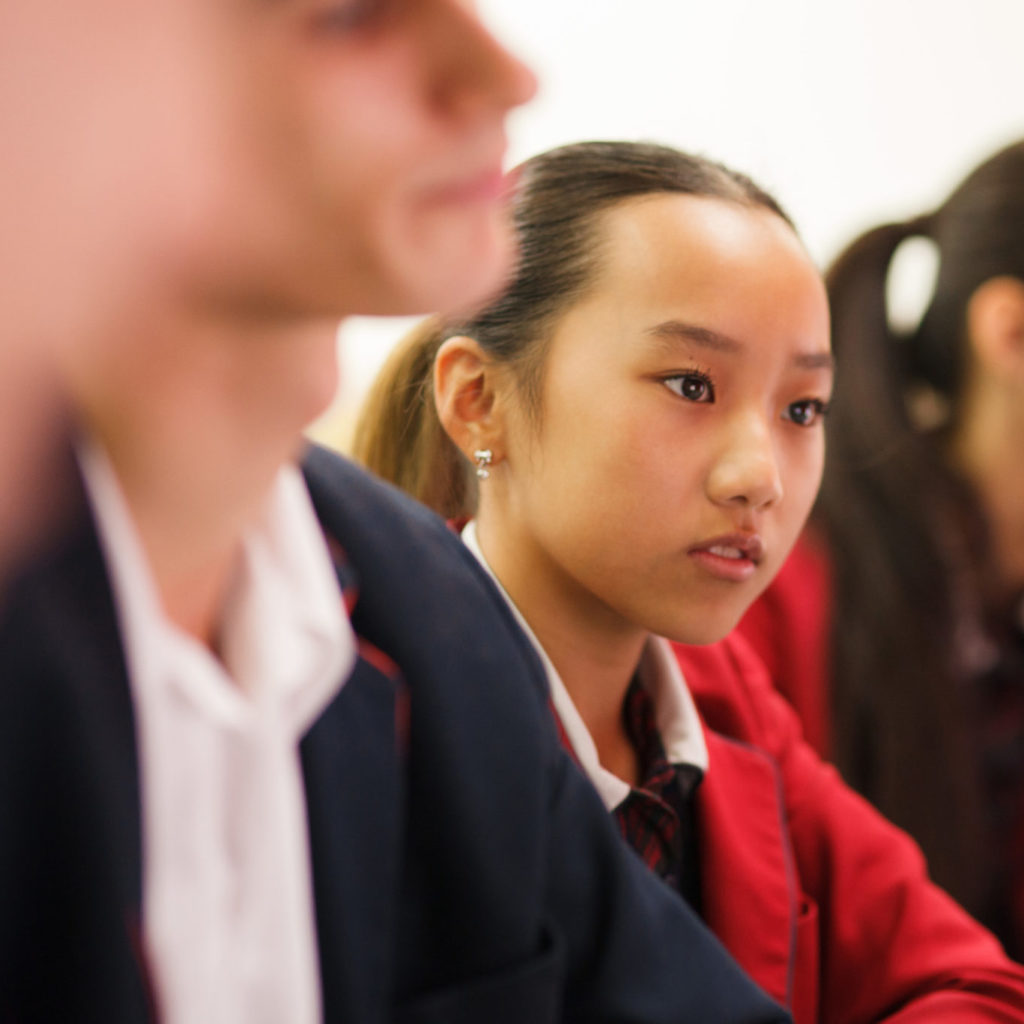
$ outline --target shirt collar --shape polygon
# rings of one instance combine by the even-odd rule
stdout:
[[[638,669],[639,681],[650,694],[655,710],[655,718],[668,761],[673,764],[689,764],[706,773],[708,766],[708,754],[702,723],[682,672],[667,640],[652,635],[645,646]],[[551,700],[577,760],[599,793],[607,809],[612,810],[626,798],[631,788],[628,783],[601,766],[596,746],[555,667],[530,627],[495,575],[480,547],[473,520],[462,530],[462,539],[494,581],[539,656],[547,674]]]
[[[206,715],[240,727],[254,716],[274,715],[300,736],[342,685],[356,659],[356,644],[325,541],[299,470],[293,466],[282,466],[257,521],[246,531],[224,613],[221,662],[167,618],[130,513],[109,459],[97,444],[87,441],[79,444],[78,457],[110,574],[133,685],[173,685]]]

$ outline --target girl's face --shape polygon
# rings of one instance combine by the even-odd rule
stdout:
[[[642,629],[690,643],[710,643],[725,635],[776,573],[806,520],[820,482],[824,453],[823,414],[833,385],[827,302],[821,278],[789,226],[771,212],[713,199],[661,194],[625,202],[603,216],[600,270],[586,295],[559,321],[547,349],[540,412],[535,422],[513,401],[502,441],[503,467],[483,489],[481,516],[501,517],[500,527],[487,533],[500,544],[520,581],[513,591],[566,601],[600,631]]]

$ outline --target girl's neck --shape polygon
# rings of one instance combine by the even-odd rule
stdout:
[[[624,723],[623,710],[626,693],[638,667],[648,633],[623,620],[613,610],[595,600],[591,595],[559,586],[557,582],[527,570],[525,561],[514,554],[519,544],[503,544],[487,522],[477,521],[478,540],[488,563],[548,655],[594,741],[602,767],[633,785],[638,781],[639,768],[636,753]]]
[[[215,648],[222,608],[243,537],[262,509],[279,469],[301,450],[302,430],[330,399],[336,382],[335,324],[273,330],[190,321],[130,345],[111,347],[97,373],[81,373],[71,385],[86,426],[108,454],[127,502],[166,612],[172,621],[211,648]]]

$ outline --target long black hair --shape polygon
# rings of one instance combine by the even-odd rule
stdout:
[[[922,843],[934,877],[977,914],[985,914],[986,865],[980,761],[965,717],[970,713],[970,685],[985,654],[980,644],[995,588],[984,513],[970,487],[954,470],[946,448],[957,427],[968,359],[966,305],[978,287],[995,276],[1009,275],[1024,280],[1024,142],[1000,151],[972,172],[935,212],[866,232],[840,255],[826,276],[832,311],[838,384],[827,427],[828,459],[814,520],[827,537],[834,564],[834,628],[831,644],[834,756],[848,781]],[[893,326],[887,311],[887,282],[894,253],[905,240],[918,236],[930,239],[938,249],[939,266],[932,299],[917,327],[904,332]]]

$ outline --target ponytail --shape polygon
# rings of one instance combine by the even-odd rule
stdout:
[[[833,347],[837,362],[837,396],[830,413],[831,425],[840,420],[833,431],[851,456],[873,457],[897,443],[909,427],[903,398],[909,365],[905,340],[893,330],[887,310],[887,283],[894,254],[904,242],[919,233],[919,221],[879,226],[857,239],[837,259],[826,274],[832,320]]]
[[[401,339],[385,363],[368,393],[357,420],[352,446],[352,456],[377,475],[393,483],[444,517],[457,519],[472,516],[476,501],[475,485],[465,459],[444,431],[434,407],[432,374],[435,355],[446,336],[442,323],[435,317],[419,324]]]

